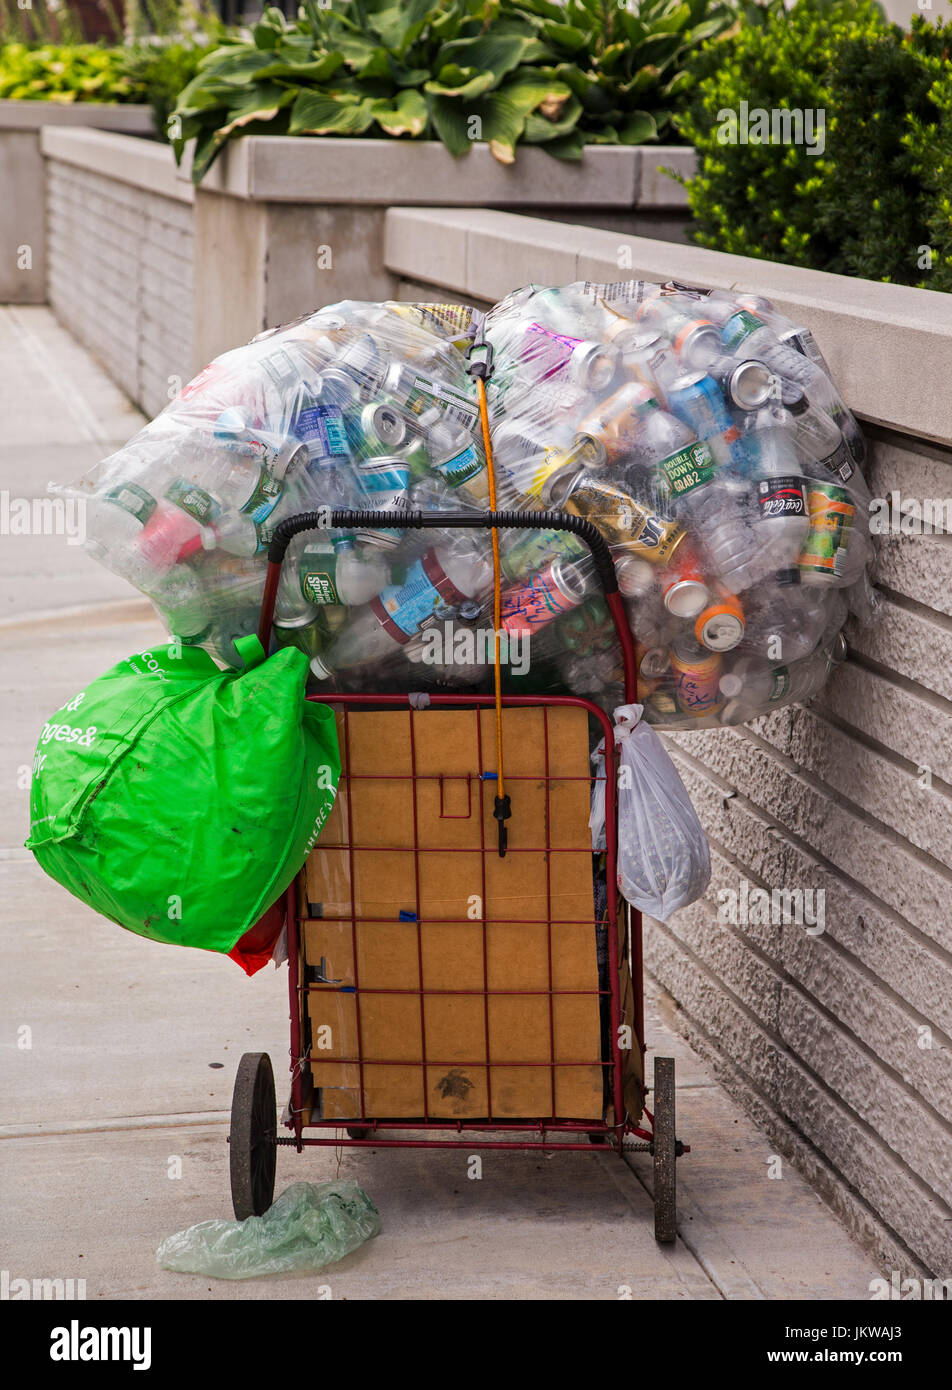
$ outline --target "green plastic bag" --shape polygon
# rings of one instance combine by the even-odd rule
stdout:
[[[246,666],[243,672],[222,672],[205,651],[174,642],[124,659],[65,704],[44,726],[34,762],[31,795],[31,833],[27,843],[45,872],[108,919],[153,940],[227,953],[291,883],[317,838],[335,799],[340,770],[335,718],[329,707],[304,700],[307,656],[295,648],[283,648],[266,660],[257,638],[240,639]]]
[[[242,1221],[221,1219],[202,1222],[166,1238],[156,1251],[156,1260],[165,1269],[235,1280],[280,1273],[320,1269],[343,1258],[381,1230],[380,1217],[370,1197],[354,1181],[291,1184],[262,1216],[251,1216]]]

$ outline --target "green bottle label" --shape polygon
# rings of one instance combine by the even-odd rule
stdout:
[[[743,342],[750,335],[764,326],[762,320],[745,310],[741,310],[732,316],[724,328],[723,335],[724,351],[729,354],[734,352]]]
[[[207,525],[214,519],[218,511],[217,505],[213,498],[201,488],[178,477],[167,490],[166,497],[200,524]]]
[[[660,489],[668,496],[680,497],[711,481],[715,475],[716,466],[713,456],[705,443],[698,441],[663,459],[657,466]]]
[[[772,671],[773,681],[771,690],[768,696],[768,703],[772,703],[784,698],[790,686],[790,675],[787,667],[783,666]]]
[[[146,491],[134,484],[129,483],[118,486],[105,494],[105,500],[117,505],[145,525],[153,514],[157,505],[155,499]]]
[[[342,601],[337,590],[334,557],[329,557],[327,568],[320,569],[302,569],[300,578],[302,595],[311,603],[317,605],[339,605]]]
[[[275,478],[268,466],[262,466],[252,494],[242,507],[241,512],[257,523],[265,521],[277,503],[283,490],[283,482]]]

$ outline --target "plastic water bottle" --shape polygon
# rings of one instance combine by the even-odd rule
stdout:
[[[751,413],[745,423],[745,439],[751,447],[750,454],[755,460],[755,486],[757,507],[754,539],[761,556],[751,556],[751,563],[757,566],[762,574],[771,572],[795,572],[797,560],[810,527],[804,490],[804,480],[800,468],[793,417],[782,406],[772,405]]]
[[[722,339],[725,351],[731,353],[743,352],[745,356],[760,358],[779,376],[801,387],[812,402],[827,412],[839,426],[856,465],[861,467],[866,455],[865,443],[856,421],[837,392],[828,374],[813,360],[785,341],[757,314],[741,309],[729,318],[722,330]]]
[[[451,490],[462,489],[463,495],[487,507],[489,500],[488,474],[483,453],[468,430],[448,417],[437,407],[433,407],[420,417],[420,425],[424,433],[424,446],[430,467]]]
[[[152,493],[136,483],[124,482],[109,489],[105,494],[88,500],[86,506],[86,537],[84,548],[91,555],[136,586],[145,590],[155,585],[167,566],[153,566],[139,547],[143,531],[157,510],[158,502]]]
[[[325,533],[318,535],[312,533],[295,538],[287,554],[282,571],[282,591],[286,586],[309,605],[355,607],[367,603],[390,584],[390,568],[383,551],[379,547],[357,545],[354,536]]]
[[[145,589],[170,634],[190,644],[197,643],[210,633],[214,614],[212,600],[196,573],[187,565],[175,565],[158,583]]]
[[[720,713],[721,724],[738,725],[764,712],[764,707],[779,702],[804,702],[812,698],[825,684],[831,666],[845,658],[845,644],[840,637],[831,649],[823,649],[788,665],[771,666],[754,658],[741,657],[720,677],[719,688],[726,701]]]
[[[492,582],[492,566],[485,549],[472,534],[428,550],[412,564],[403,582],[386,588],[367,604],[357,609],[326,651],[312,659],[311,670],[318,680],[326,680],[336,671],[355,666],[384,661],[404,647],[430,617],[440,618],[467,599],[475,599],[486,591]]]
[[[739,594],[759,577],[754,565],[753,510],[749,496],[726,486],[718,479],[716,463],[706,444],[698,440],[690,428],[666,411],[651,411],[646,422],[643,449],[649,449],[656,459],[652,471],[663,500],[661,505],[692,531],[710,569],[733,594]]]
[[[168,485],[155,514],[143,530],[140,546],[147,558],[158,567],[168,567],[202,545],[209,549],[217,546],[239,555],[254,555],[261,545],[257,526],[266,521],[282,496],[286,482],[266,464],[260,464],[227,450],[217,450],[186,461],[183,471]]]

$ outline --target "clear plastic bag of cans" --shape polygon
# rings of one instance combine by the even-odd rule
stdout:
[[[494,349],[488,396],[498,507],[530,511],[556,509],[593,520],[611,546],[639,658],[639,698],[650,722],[684,729],[735,724],[818,691],[844,647],[839,634],[849,611],[868,612],[870,541],[863,438],[810,334],[755,296],[634,281],[520,289],[484,315],[463,306],[343,301],[217,358],[148,426],[72,488],[87,501],[87,548],[152,598],[172,634],[236,665],[235,638],[256,629],[270,535],[283,516],[333,506],[389,513],[489,508],[489,476],[467,350],[477,333]],[[348,534],[326,527],[295,538],[284,561],[274,639],[308,651],[314,690],[490,690],[494,647],[492,551],[488,530],[412,530],[382,525]],[[499,532],[502,592],[500,639],[504,690],[514,693],[574,693],[612,709],[624,702],[620,649],[586,546],[576,536],[542,527]]]
[[[494,307],[484,328],[494,351],[494,374],[489,388],[498,487],[504,505],[552,507],[593,520],[610,544],[638,653],[640,694],[648,721],[682,729],[736,724],[817,692],[845,650],[840,632],[850,608],[867,617],[871,611],[869,493],[863,478],[864,440],[809,332],[784,318],[768,300],[749,295],[635,281],[520,290]],[[619,691],[620,672],[594,629],[579,651],[560,636],[571,627],[563,615],[548,639],[566,689],[600,698],[607,709]],[[559,557],[554,573],[561,596],[586,573],[585,562]]]

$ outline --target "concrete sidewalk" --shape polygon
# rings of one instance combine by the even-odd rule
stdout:
[[[679,1132],[693,1149],[679,1164],[680,1240],[669,1248],[654,1245],[647,1156],[626,1162],[598,1154],[483,1153],[481,1181],[467,1178],[467,1151],[278,1150],[278,1192],[290,1181],[353,1177],[363,1184],[381,1211],[383,1234],[327,1273],[232,1284],[160,1271],[153,1254],[162,1237],[200,1220],[230,1216],[225,1136],[234,1070],[242,1051],[270,1051],[283,1104],[288,1054],[286,975],[269,970],[248,981],[227,959],[160,946],[125,933],[91,913],[43,875],[25,850],[29,766],[42,720],[96,673],[164,636],[151,607],[62,536],[1,534],[0,539],[0,758],[9,795],[0,801],[0,869],[4,969],[0,986],[0,1183],[0,1265],[12,1278],[86,1279],[86,1298],[314,1298],[328,1284],[335,1298],[437,1299],[865,1299],[877,1270],[792,1168],[771,1179],[771,1147],[668,1025],[667,1001],[649,998],[649,1044],[679,1060]],[[9,499],[43,496],[47,479],[70,479],[132,434],[140,418],[44,309],[0,309],[0,372],[8,390],[0,449],[0,488]]]

